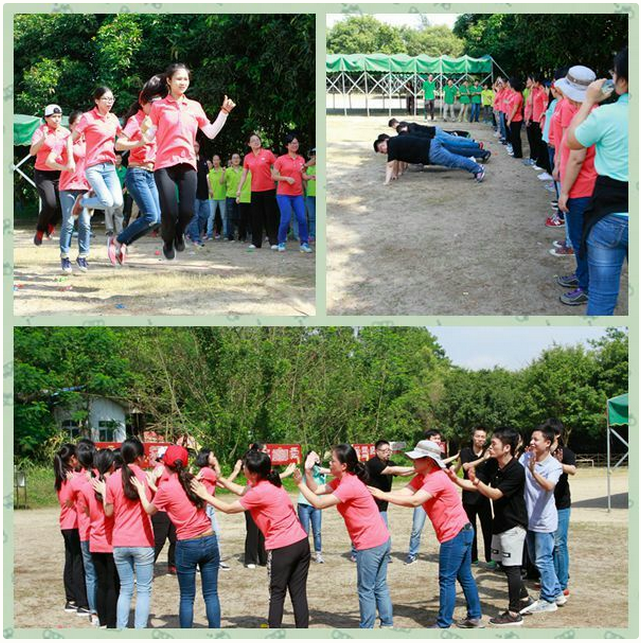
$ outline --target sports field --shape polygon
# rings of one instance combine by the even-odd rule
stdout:
[[[526,626],[546,628],[568,628],[588,627],[603,630],[626,627],[628,611],[628,471],[618,471],[613,478],[614,510],[608,514],[605,509],[606,482],[605,469],[581,468],[571,482],[573,502],[569,539],[570,557],[570,597],[566,606],[553,613],[526,617]],[[52,509],[16,510],[14,540],[15,558],[14,591],[15,627],[43,630],[88,626],[88,619],[65,613],[62,581],[63,541],[58,529],[58,510]],[[390,505],[389,516],[393,541],[393,564],[389,566],[388,578],[394,610],[395,626],[401,628],[423,628],[435,622],[438,607],[438,545],[429,521],[424,529],[419,561],[409,567],[403,564],[410,533],[412,511]],[[324,510],[322,528],[325,565],[311,564],[308,583],[311,627],[353,628],[358,626],[358,607],[355,565],[349,561],[349,541],[343,521],[335,508]],[[228,516],[220,514],[222,554],[232,569],[218,575],[223,628],[265,627],[268,603],[267,576],[264,568],[245,569],[242,563],[245,523],[242,515]],[[176,577],[166,574],[166,553],[162,551],[152,592],[150,627],[158,628],[178,627],[178,587]],[[489,618],[507,607],[507,587],[505,577],[496,572],[475,568],[484,616]],[[202,597],[197,595],[195,610],[195,627],[206,627]],[[465,609],[462,594],[459,587],[455,618],[465,618]],[[294,627],[289,599],[286,603],[284,627]]]

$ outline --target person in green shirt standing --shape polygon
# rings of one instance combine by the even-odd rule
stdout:
[[[244,242],[251,238],[252,231],[251,230],[251,171],[247,169],[247,177],[239,196],[236,197],[236,203],[238,204],[239,216],[239,241]],[[241,166],[241,177],[243,169]],[[238,189],[236,186],[236,195]]]
[[[427,80],[425,80],[423,84],[424,99],[424,119],[427,120],[427,112],[429,106],[430,114],[430,119],[434,122],[434,112],[435,90],[435,82],[432,74],[429,74]]]
[[[481,92],[481,100],[483,111],[483,122],[489,124],[493,122],[493,105],[495,94],[493,90],[488,83],[485,83]]]
[[[229,239],[227,228],[226,209],[226,188],[224,184],[224,176],[225,170],[222,166],[220,156],[216,154],[212,158],[213,167],[209,172],[209,178],[211,187],[210,200],[211,212],[207,223],[207,227],[205,239],[220,239],[220,232],[222,226],[225,239]]]
[[[479,122],[480,111],[481,103],[481,94],[482,90],[478,80],[475,80],[472,87],[470,89],[471,99],[471,103],[470,122]]]
[[[467,79],[465,79],[462,84],[459,88],[459,99],[461,106],[458,121],[462,123],[467,115],[468,109],[470,103],[470,90],[469,83]]]
[[[309,158],[304,167],[304,172],[309,178],[305,183],[306,194],[305,201],[308,217],[308,223],[309,243],[315,242],[316,196],[316,149],[312,148],[308,154]]]
[[[449,120],[456,121],[454,105],[458,91],[457,87],[453,84],[453,80],[451,78],[447,80],[447,84],[443,88],[443,101],[444,107],[443,116],[445,122]]]
[[[225,212],[224,233],[226,239],[232,242],[235,240],[236,232],[238,229],[238,241],[245,241],[244,237],[241,233],[240,224],[240,210],[236,195],[242,172],[242,168],[240,164],[241,158],[238,153],[234,153],[231,158],[231,166],[223,170],[220,179],[221,183],[225,189],[225,197],[226,201]]]

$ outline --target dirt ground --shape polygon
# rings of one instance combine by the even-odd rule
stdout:
[[[608,514],[605,509],[606,482],[605,469],[581,469],[571,483],[573,500],[569,541],[570,554],[571,594],[567,604],[554,613],[527,617],[526,625],[531,627],[568,628],[586,627],[603,629],[627,627],[628,603],[628,480],[626,471],[617,471],[613,479],[614,509]],[[14,627],[48,629],[88,626],[87,620],[65,613],[62,581],[63,542],[58,530],[57,509],[15,511]],[[394,607],[395,626],[399,628],[424,628],[434,622],[438,608],[438,545],[428,520],[424,530],[419,561],[410,567],[403,565],[411,529],[412,511],[391,505],[389,515],[393,541],[393,563],[388,570],[388,581]],[[324,565],[311,563],[308,582],[311,627],[353,628],[358,626],[358,607],[355,565],[348,560],[349,541],[343,521],[335,508],[324,510],[322,526]],[[245,529],[242,515],[227,516],[219,513],[223,555],[232,569],[219,575],[219,591],[222,613],[222,628],[265,627],[268,604],[267,578],[264,568],[246,569],[241,565]],[[150,626],[157,628],[177,627],[178,589],[176,577],[165,574],[166,554],[162,551],[153,587]],[[507,608],[507,587],[504,575],[475,567],[484,616],[489,617]],[[195,627],[206,627],[202,597],[197,595],[195,610]],[[464,618],[465,607],[461,591],[458,587],[455,618]],[[284,626],[293,627],[291,605],[287,599]],[[530,583],[531,594],[537,594]]]
[[[550,201],[553,196],[537,178],[536,171],[509,157],[487,124],[461,125],[494,154],[487,164],[485,181],[478,185],[467,171],[428,166],[423,171],[412,169],[398,180],[384,187],[386,157],[374,153],[372,143],[380,132],[392,133],[387,117],[327,116],[327,306],[329,314],[352,315],[585,315],[585,306],[565,306],[557,299],[565,290],[555,283],[555,275],[574,272],[574,258],[550,256],[553,241],[564,239],[564,229],[545,228],[544,221],[552,213]],[[622,280],[617,315],[627,315],[627,265]],[[526,138],[523,132],[524,154],[529,154]],[[436,122],[447,130],[458,126]]]
[[[299,252],[297,242],[289,242],[285,253],[277,253],[264,244],[262,248],[250,251],[245,242],[210,241],[201,249],[188,244],[185,252],[177,254],[177,259],[169,263],[162,256],[162,239],[145,237],[132,244],[125,266],[112,267],[107,258],[105,230],[99,223],[95,228],[88,271],[85,275],[75,268],[76,248],[72,246],[73,275],[64,277],[60,270],[58,237],[37,247],[32,242],[34,227],[17,229],[14,233],[14,314],[27,317],[57,314],[130,316],[135,315],[222,315],[232,318],[241,315],[299,316],[315,314],[315,254],[305,255]]]

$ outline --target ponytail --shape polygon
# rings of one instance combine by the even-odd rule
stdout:
[[[76,455],[76,448],[73,444],[65,443],[55,454],[53,459],[54,477],[54,486],[56,491],[60,491],[64,482],[66,481],[68,472],[72,470],[72,468],[69,464],[70,458]]]
[[[279,474],[272,469],[271,459],[267,453],[251,448],[245,455],[243,461],[244,466],[248,472],[257,474],[260,480],[266,480],[276,487],[282,487],[282,482]]]
[[[137,100],[132,103],[123,120],[126,126],[127,121],[141,110],[144,105],[149,103],[154,96],[167,97],[168,91],[164,74],[159,74],[151,77],[143,86],[140,92]]]
[[[333,451],[340,463],[346,465],[346,472],[356,475],[365,485],[369,482],[369,473],[365,464],[359,461],[356,452],[352,446],[348,444],[339,444],[334,447]]]
[[[122,482],[124,495],[130,500],[135,501],[139,501],[139,495],[131,480],[135,475],[129,465],[133,464],[136,460],[144,455],[144,448],[141,442],[136,438],[129,438],[122,443],[121,450],[121,455],[123,460],[122,469]]]
[[[95,454],[94,461],[95,468],[98,472],[97,477],[94,471],[91,472],[92,478],[96,478],[101,481],[105,481],[104,474],[111,469],[114,464],[116,457],[115,453],[110,449],[106,448],[99,451]],[[103,502],[102,494],[96,491],[95,496],[98,502]]]
[[[191,503],[195,505],[199,509],[203,509],[205,506],[205,501],[194,493],[191,488],[190,483],[196,477],[183,467],[182,460],[178,459],[171,465],[165,465],[169,470],[176,473],[179,481],[184,491]]]

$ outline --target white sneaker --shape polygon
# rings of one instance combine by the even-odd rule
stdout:
[[[255,569],[256,567],[256,565],[251,563],[247,564],[244,566],[248,569]]]
[[[278,244],[275,244],[270,246],[271,248],[271,250],[275,250],[278,251],[279,249],[279,248]]]
[[[257,248],[254,244],[250,244],[248,247],[249,250],[252,250]]]
[[[557,606],[564,606],[567,602],[567,597],[562,593],[555,598],[555,602]]]
[[[524,608],[519,612],[523,615],[533,614],[547,612],[553,612],[558,610],[557,602],[550,602],[543,600],[539,599],[527,607]]]
[[[553,180],[553,178],[550,174],[546,172],[543,172],[537,176],[538,179],[542,181],[548,181]]]
[[[315,559],[316,563],[321,564],[322,564],[325,562],[322,556],[321,552],[316,552]]]

